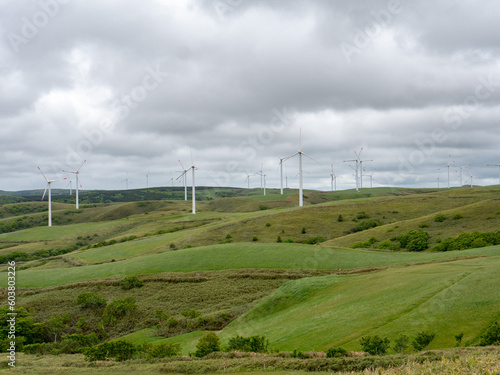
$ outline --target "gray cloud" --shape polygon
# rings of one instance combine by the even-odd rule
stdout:
[[[500,117],[500,69],[497,14],[500,6],[494,1],[408,1],[287,1],[211,0],[167,2],[41,0],[20,2],[3,0],[0,21],[0,100],[1,138],[0,190],[16,190],[42,187],[36,164],[53,175],[88,160],[82,175],[86,188],[123,188],[127,172],[133,188],[144,186],[148,169],[151,183],[164,186],[180,167],[178,159],[187,165],[193,161],[200,168],[198,182],[205,185],[223,184],[244,186],[245,172],[254,173],[264,164],[270,186],[279,186],[278,159],[298,151],[300,127],[304,151],[317,161],[305,160],[306,188],[328,189],[332,163],[339,178],[338,188],[354,187],[351,167],[342,160],[353,159],[354,151],[364,147],[363,156],[374,161],[366,164],[366,173],[374,172],[374,185],[433,186],[451,157],[459,165],[470,164],[479,184],[498,183],[497,171],[486,163],[499,163],[497,130]],[[297,160],[285,163],[290,186],[297,185]]]

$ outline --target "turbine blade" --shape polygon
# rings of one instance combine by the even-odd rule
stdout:
[[[47,182],[48,182],[48,180],[41,170],[39,166],[38,165],[38,169]]]
[[[87,160],[84,160],[80,167],[77,169],[76,173],[78,173],[81,168],[82,168],[86,161]]]
[[[45,189],[41,200],[43,201],[46,193],[49,186],[49,184],[47,184],[47,187]]]
[[[308,155],[302,152],[303,155],[307,157],[313,161],[318,164],[320,164],[320,163]]]

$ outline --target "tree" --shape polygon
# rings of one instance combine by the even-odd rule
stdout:
[[[369,353],[373,355],[382,355],[386,353],[389,348],[390,340],[387,338],[383,338],[383,339],[376,335],[372,336],[365,336],[360,339],[360,343],[364,351]]]
[[[479,345],[481,346],[496,345],[500,344],[500,326],[497,322],[493,322],[480,337],[481,341],[480,339]]]
[[[412,345],[416,351],[421,351],[425,348],[432,342],[435,337],[435,333],[423,332],[419,332],[416,336],[412,342]]]
[[[402,353],[405,351],[408,346],[409,341],[409,337],[403,334],[400,334],[398,338],[395,341],[395,346],[394,344],[393,350],[398,353]]]
[[[210,353],[220,351],[220,340],[216,334],[211,331],[200,338],[196,346],[197,351],[193,354],[197,357],[202,357]]]

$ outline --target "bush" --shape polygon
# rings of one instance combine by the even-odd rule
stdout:
[[[257,242],[258,241],[258,237],[257,236],[253,236],[252,239],[253,242]]]
[[[108,304],[105,309],[103,315],[103,321],[108,324],[112,324],[118,319],[123,317],[136,311],[135,298],[131,297],[126,298],[114,301]]]
[[[327,358],[336,358],[345,356],[347,354],[347,350],[341,347],[334,347],[336,348],[331,348],[327,350],[326,354]]]
[[[412,345],[416,351],[421,351],[427,347],[433,340],[435,338],[435,334],[434,333],[424,332],[419,332],[413,340]]]
[[[321,237],[322,236],[318,236],[316,237],[310,237],[303,241],[304,244],[317,244],[325,241],[325,238]]]
[[[270,221],[269,223],[268,221],[265,225],[267,226],[265,227],[270,227],[271,225]]]
[[[277,243],[282,243],[283,241],[281,237],[282,236],[278,236],[277,241]]]
[[[189,318],[195,318],[201,315],[201,312],[197,311],[198,310],[190,309],[192,310],[187,310],[181,311],[181,315],[182,315]]]
[[[376,335],[372,336],[365,336],[360,339],[360,343],[363,351],[367,352],[373,355],[384,355],[389,348],[390,340],[387,338],[383,338],[383,339]]]
[[[301,231],[302,234],[306,234],[307,232],[305,227],[303,227]]]
[[[162,358],[175,356],[180,354],[181,349],[180,344],[174,343],[161,343],[159,344],[154,344],[148,347],[147,354],[148,358]]]
[[[371,217],[364,211],[360,212],[353,218],[353,221],[357,221],[363,219],[367,219]]]
[[[479,345],[481,346],[496,345],[500,345],[500,326],[497,322],[493,322],[480,337]]]
[[[193,354],[197,357],[203,357],[208,354],[214,352],[220,351],[220,340],[216,334],[211,331],[200,338],[196,346],[197,351]]]
[[[129,341],[123,340],[116,340],[118,341],[106,342],[98,345],[87,349],[84,351],[85,359],[90,362],[99,361],[103,361],[109,358],[113,358],[117,361],[123,361],[131,359],[133,355],[137,352],[137,347]]]
[[[82,293],[77,296],[77,305],[79,305],[83,308],[91,308],[96,309],[101,308],[106,306],[107,302],[105,298],[97,294],[88,292],[86,293]]]
[[[228,347],[228,351],[232,351],[234,350],[246,352],[265,353],[267,352],[269,342],[268,341],[265,336],[259,336],[243,337],[238,335],[229,339]]]
[[[140,280],[137,276],[126,276],[120,283],[121,288],[125,290],[129,290],[133,288],[139,288],[143,286],[144,282]]]
[[[398,240],[393,242],[389,240],[385,240],[376,246],[377,249],[381,249],[397,251],[400,250],[401,246]]]
[[[432,248],[432,251],[444,251],[463,250],[478,247],[491,246],[500,244],[500,231],[495,232],[487,232],[481,233],[477,232],[469,233],[462,232],[458,237],[454,238],[450,237],[446,239]]]
[[[464,216],[459,213],[455,213],[452,218],[455,220],[458,220],[464,218],[462,217]]]
[[[409,342],[409,337],[401,333],[395,341],[395,344],[393,348],[393,350],[397,353],[401,353],[401,354],[407,349]]]
[[[346,232],[347,234],[352,233],[354,233],[362,231],[373,228],[379,226],[383,224],[380,220],[375,220],[371,219],[369,220],[364,220],[357,225]]]
[[[428,248],[428,243],[429,235],[427,232],[420,230],[413,230],[405,235],[403,234],[398,236],[396,239],[400,243],[402,248],[406,248],[409,251],[422,251]]]
[[[285,239],[285,243],[294,243],[294,240],[290,238],[286,240]]]
[[[344,220],[343,216],[340,214],[339,213],[337,220],[339,222],[343,222]]]
[[[444,222],[446,220],[446,216],[442,214],[439,214],[435,216],[434,219],[435,222]]]

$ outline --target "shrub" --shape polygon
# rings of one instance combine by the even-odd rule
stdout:
[[[132,358],[132,356],[136,353],[137,349],[135,345],[128,341],[124,340],[116,340],[118,341],[106,342],[98,345],[87,349],[84,351],[85,359],[90,362],[99,361],[103,361],[109,358],[115,358],[116,361],[124,361]]]
[[[405,248],[409,251],[420,251],[424,250],[428,248],[428,243],[429,235],[427,232],[420,230],[413,230],[406,234],[400,235],[395,239],[401,243],[401,247]]]
[[[455,213],[452,218],[455,220],[458,220],[463,218],[463,215],[459,213]]]
[[[393,348],[393,350],[397,353],[402,353],[407,349],[409,342],[409,337],[401,333],[395,341],[395,344]]]
[[[310,237],[303,241],[304,244],[317,244],[325,241],[325,238],[321,237],[322,236],[318,236],[316,237]]]
[[[157,344],[154,344],[148,347],[147,354],[148,358],[162,358],[175,356],[180,354],[180,344],[176,343],[161,343]]]
[[[140,280],[137,276],[126,276],[120,283],[121,288],[125,290],[129,290],[133,288],[139,288],[143,286],[144,282]]]
[[[286,240],[285,239],[285,243],[294,243],[294,240],[290,238]]]
[[[252,239],[253,242],[257,242],[258,241],[258,237],[257,236],[253,236]]]
[[[282,243],[283,241],[281,237],[282,236],[278,236],[277,241],[277,243]]]
[[[427,347],[433,340],[435,337],[435,333],[423,332],[419,332],[413,340],[412,345],[416,351],[421,351]]]
[[[365,211],[361,211],[363,212],[359,212],[353,219],[353,221],[357,221],[359,220],[371,218],[370,217]]]
[[[419,228],[426,228],[430,226],[429,224],[424,222],[425,223],[421,223],[419,224]]]
[[[500,343],[500,326],[497,322],[493,322],[480,337],[479,345],[482,346],[495,345],[499,345]]]
[[[464,334],[462,331],[460,334],[454,336],[454,337],[456,341],[456,346],[459,347],[461,345]]]
[[[301,231],[302,234],[306,234],[307,232],[305,227],[303,227]]]
[[[105,307],[107,302],[105,298],[97,294],[89,292],[85,292],[87,293],[82,293],[77,296],[77,305],[79,305],[83,308],[91,308],[96,309],[100,308]]]
[[[365,336],[360,339],[360,343],[363,351],[367,352],[373,355],[382,355],[386,353],[389,348],[390,340],[387,338],[383,338],[383,339],[376,335],[372,336]]]
[[[268,221],[265,225],[267,226],[265,227],[270,227],[271,225],[270,221],[269,223]]]
[[[220,340],[216,334],[211,331],[200,338],[196,346],[196,352],[193,354],[197,357],[203,357],[208,354],[214,352],[220,351]]]
[[[446,220],[446,216],[442,214],[439,214],[435,216],[434,219],[435,222],[444,222]]]
[[[336,358],[345,356],[347,354],[347,350],[341,347],[334,347],[336,348],[331,348],[327,350],[326,354],[327,358]]]
[[[108,304],[105,309],[103,315],[103,321],[106,323],[111,324],[115,322],[116,320],[134,312],[136,309],[135,298],[131,297],[126,298],[114,301]]]
[[[197,311],[198,310],[190,309],[192,310],[187,310],[181,311],[181,315],[182,315],[189,318],[195,318],[201,315],[201,312]]]
[[[337,220],[339,222],[343,222],[344,220],[343,216],[340,214],[339,213]]]
[[[266,353],[268,348],[269,343],[265,336],[259,336],[243,337],[238,335],[229,339],[228,347],[228,351],[238,350],[239,351],[247,352]]]
[[[381,249],[397,251],[400,250],[401,246],[399,242],[399,241],[384,240],[379,244],[375,247],[378,249]]]
[[[364,220],[356,225],[356,226],[347,231],[347,234],[352,233],[354,233],[373,228],[383,224],[380,220],[375,220],[372,219],[368,220]]]

